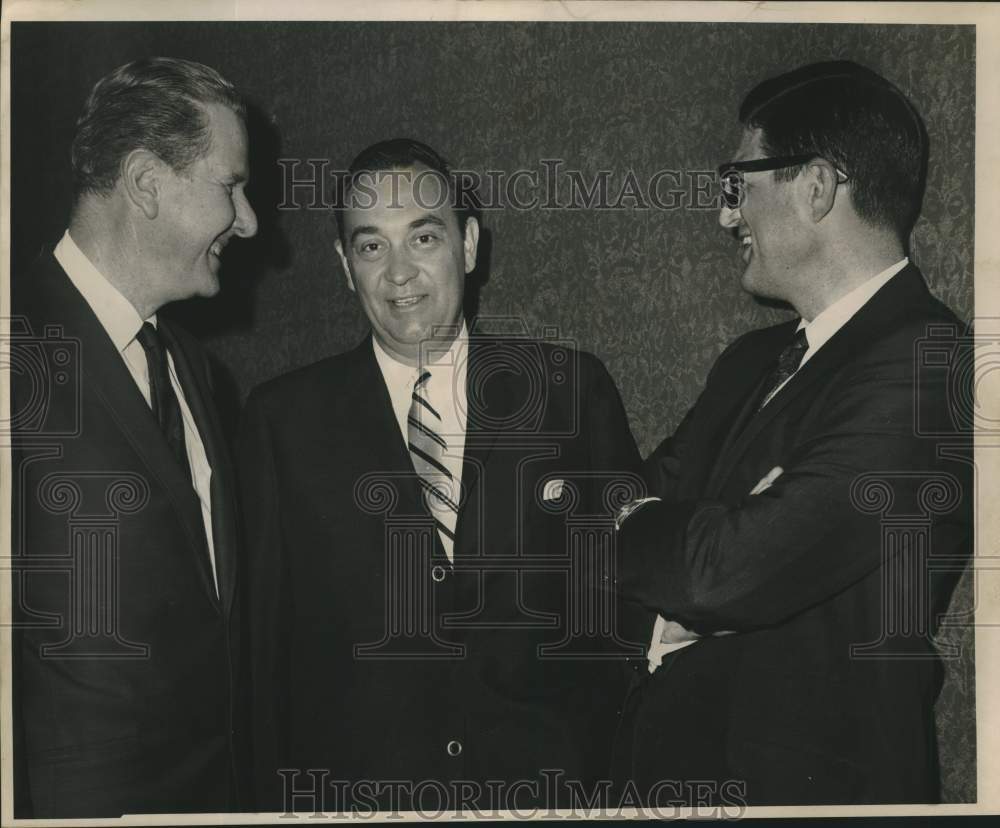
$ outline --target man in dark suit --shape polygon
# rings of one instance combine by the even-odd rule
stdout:
[[[762,83],[748,94],[739,113],[744,132],[735,160],[720,167],[724,198],[720,222],[738,238],[745,267],[741,283],[751,294],[791,304],[800,319],[746,334],[727,348],[709,374],[705,389],[675,433],[646,462],[652,498],[627,505],[620,516],[620,592],[639,609],[641,639],[653,643],[630,694],[615,752],[619,773],[652,801],[677,792],[680,781],[688,799],[750,804],[933,802],[938,792],[933,706],[941,675],[931,635],[967,551],[971,520],[971,440],[947,384],[962,402],[962,378],[952,369],[960,347],[958,320],[931,295],[905,250],[921,201],[927,153],[926,132],[911,102],[891,83],[853,62],[813,64]]]
[[[250,540],[255,758],[263,808],[285,810],[502,808],[555,805],[573,784],[589,797],[598,777],[605,777],[617,710],[625,689],[610,607],[600,603],[599,579],[609,564],[615,501],[640,488],[637,454],[617,391],[602,364],[590,354],[521,336],[487,336],[465,326],[463,300],[467,274],[475,267],[480,228],[438,153],[417,141],[398,139],[375,144],[356,157],[340,211],[338,248],[348,280],[373,328],[355,349],[273,380],[250,394],[239,453]]]
[[[231,84],[206,65],[154,57],[124,65],[95,84],[78,123],[72,151],[75,199],[67,233],[13,282],[13,511],[15,814],[28,817],[114,817],[125,813],[223,811],[238,808],[234,694],[237,646],[237,518],[233,472],[211,396],[207,358],[192,337],[157,314],[169,301],[217,293],[221,250],[234,237],[254,236],[257,218],[246,199],[247,153],[244,107]]]

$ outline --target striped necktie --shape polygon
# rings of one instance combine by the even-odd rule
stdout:
[[[439,531],[453,543],[455,538],[454,531],[457,518],[458,508],[453,477],[442,461],[447,449],[447,443],[441,435],[442,420],[439,414],[427,399],[427,386],[431,373],[425,369],[415,381],[407,421],[408,443],[410,457],[424,493],[427,505]]]

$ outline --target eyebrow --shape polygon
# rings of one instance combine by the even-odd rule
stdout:
[[[447,228],[446,223],[438,217],[433,215],[426,215],[415,220],[409,224],[408,230],[418,229],[425,226],[430,226],[439,227],[443,229]],[[379,227],[373,225],[361,225],[353,229],[350,236],[350,242],[353,243],[359,235],[375,235],[380,233]]]

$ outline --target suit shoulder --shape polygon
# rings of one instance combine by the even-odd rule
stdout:
[[[538,356],[543,369],[547,375],[557,375],[572,367],[584,378],[592,377],[599,378],[610,377],[601,359],[592,353],[567,344],[534,339],[524,339],[516,338],[508,341],[522,349],[526,347],[533,349]],[[496,338],[495,345],[507,341],[501,338]]]
[[[796,318],[761,328],[753,329],[742,334],[730,341],[724,350],[723,354],[738,349],[743,346],[750,346],[772,341],[789,339],[800,319]]]
[[[11,273],[10,284],[12,313],[29,316],[45,315],[52,310],[50,283],[62,275],[62,271],[51,252],[45,251],[28,264]]]
[[[359,347],[294,369],[257,385],[250,393],[249,400],[265,405],[277,400],[284,408],[298,400],[308,397],[314,390],[329,383],[350,383],[353,375],[358,373],[362,361]]]
[[[787,342],[791,337],[798,323],[797,318],[766,327],[750,330],[729,341],[712,365],[712,373],[717,368],[735,358],[738,362],[752,357],[759,352],[770,351],[781,347],[781,343]]]
[[[591,353],[567,344],[548,342],[541,340],[533,340],[548,362],[557,362],[568,360],[576,360],[582,364],[599,364],[600,360],[595,355]]]
[[[925,345],[929,347],[960,344],[969,336],[970,328],[957,317],[948,306],[933,296],[921,280],[919,290],[908,296],[892,317],[860,351],[869,361],[890,358],[912,362],[918,350]]]
[[[921,303],[912,314],[907,316],[907,324],[912,325],[922,325],[950,326],[954,328],[957,334],[966,333],[968,327],[947,305],[931,294],[928,294],[926,301]]]
[[[598,356],[590,352],[566,345],[544,342],[539,343],[543,364],[550,380],[570,390],[574,387],[578,389],[578,393],[603,396],[618,393],[617,386],[606,366]],[[563,378],[570,372],[575,376],[576,383],[565,383]]]

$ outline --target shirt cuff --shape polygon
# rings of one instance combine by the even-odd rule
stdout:
[[[655,501],[661,501],[660,497],[646,497],[632,500],[622,506],[616,515],[615,520],[615,527],[616,531],[620,531],[623,523],[631,514],[646,504]]]

